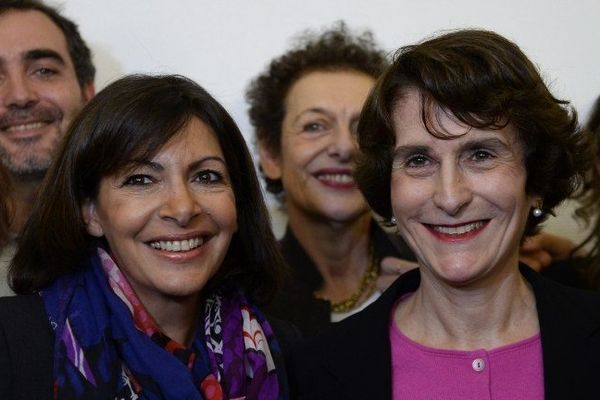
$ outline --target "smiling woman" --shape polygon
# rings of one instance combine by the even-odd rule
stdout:
[[[41,190],[40,198],[24,231],[10,273],[11,285],[20,296],[0,301],[0,347],[0,398],[8,398],[22,392],[21,381],[32,377],[38,382],[36,397],[74,398],[78,399],[103,398],[223,399],[227,398],[286,399],[286,386],[282,368],[281,348],[274,335],[273,328],[283,335],[295,333],[285,325],[266,320],[255,304],[267,301],[276,289],[282,265],[249,154],[241,134],[228,113],[202,88],[181,76],[129,76],[110,85],[95,97],[74,121]],[[27,378],[19,374],[22,365],[27,365]]]
[[[595,356],[600,350],[600,295],[568,288],[547,280],[519,262],[519,246],[524,237],[533,234],[548,213],[575,190],[592,159],[587,132],[579,128],[575,114],[565,102],[552,96],[534,65],[514,43],[491,31],[461,30],[440,35],[397,51],[393,64],[378,80],[363,109],[358,128],[359,155],[356,178],[371,208],[394,223],[415,254],[420,267],[403,275],[369,308],[334,327],[327,335],[300,348],[291,358],[292,387],[298,398],[392,399],[466,399],[483,398],[506,399],[586,399],[598,396],[597,379],[600,369]],[[351,362],[358,359],[365,368]]]

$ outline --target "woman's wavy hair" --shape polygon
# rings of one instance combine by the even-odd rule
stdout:
[[[340,21],[330,29],[320,33],[308,31],[299,36],[295,45],[284,54],[272,60],[264,72],[251,82],[246,92],[246,98],[249,105],[248,115],[255,131],[256,140],[261,143],[274,155],[280,155],[282,122],[285,116],[285,99],[292,85],[302,77],[312,72],[319,71],[356,71],[377,78],[389,64],[385,53],[376,44],[370,31],[353,34],[344,23]],[[279,194],[283,191],[281,180],[272,180],[263,175],[268,192]]]
[[[387,220],[392,217],[390,186],[392,162],[395,139],[392,117],[396,104],[408,90],[415,89],[421,94],[421,117],[431,135],[448,137],[435,129],[435,115],[440,110],[450,113],[466,125],[481,129],[501,129],[509,124],[515,127],[524,146],[525,166],[527,173],[526,192],[543,198],[544,217],[536,218],[530,215],[526,224],[525,235],[536,233],[537,227],[558,204],[574,192],[591,161],[588,138],[578,126],[576,113],[566,101],[555,98],[548,89],[534,64],[528,59],[517,45],[496,33],[484,30],[464,29],[441,34],[415,45],[403,47],[396,52],[391,66],[380,78],[365,104],[358,126],[360,151],[357,170],[357,181],[370,206]]]
[[[189,79],[179,76],[161,76],[131,75],[118,80],[108,86],[89,102],[71,124],[55,160],[45,178],[29,221],[19,241],[19,247],[10,270],[10,283],[15,292],[25,294],[43,289],[59,276],[84,268],[98,245],[107,245],[103,239],[99,241],[87,232],[80,208],[85,201],[96,198],[101,180],[116,173],[129,165],[132,159],[150,159],[193,118],[197,118],[210,127],[217,137],[230,175],[236,203],[238,228],[233,237],[223,263],[206,288],[221,287],[243,288],[254,301],[261,303],[269,300],[279,284],[283,262],[270,227],[269,216],[262,197],[253,162],[242,135],[233,120],[223,107],[201,87]]]

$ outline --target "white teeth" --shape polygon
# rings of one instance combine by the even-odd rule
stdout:
[[[438,232],[449,235],[458,235],[470,232],[483,226],[485,224],[479,220],[478,222],[470,223],[465,225],[452,227],[442,226],[433,226],[433,229]]]
[[[9,132],[19,131],[23,131],[32,129],[36,129],[40,128],[45,125],[47,124],[43,122],[34,122],[36,123],[31,123],[11,126],[6,129]]]
[[[150,245],[152,248],[157,249],[164,251],[178,252],[187,251],[191,250],[203,244],[204,240],[201,238],[193,238],[193,239],[178,241],[159,241],[151,242]]]
[[[332,181],[342,183],[349,183],[354,182],[352,175],[344,174],[323,174],[318,177],[321,180]]]

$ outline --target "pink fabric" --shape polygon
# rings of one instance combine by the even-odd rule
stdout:
[[[393,400],[408,399],[414,400],[425,399],[463,400],[468,399],[483,400],[487,399],[500,400],[535,400],[544,398],[542,348],[539,334],[519,342],[490,350],[459,351],[435,349],[420,345],[402,334],[392,319],[389,327],[392,353]]]

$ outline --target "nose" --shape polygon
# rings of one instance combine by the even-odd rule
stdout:
[[[177,184],[166,191],[166,197],[162,206],[160,209],[160,217],[166,220],[174,221],[178,225],[182,227],[188,225],[193,218],[202,212],[202,209],[198,201],[197,194],[193,193],[191,189],[187,185],[181,184]]]
[[[436,185],[433,197],[434,204],[440,209],[450,216],[456,216],[472,201],[472,192],[468,178],[458,166],[454,165],[443,165],[441,168],[435,184]]]
[[[2,87],[2,101],[5,107],[10,108],[27,108],[38,102],[39,99],[32,83],[27,78],[27,77],[20,73],[12,73],[4,83]]]
[[[328,154],[333,157],[337,158],[341,161],[348,161],[352,160],[356,152],[358,145],[355,135],[350,127],[344,127],[340,126],[335,129],[331,136],[331,141],[328,148]]]

